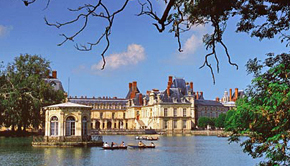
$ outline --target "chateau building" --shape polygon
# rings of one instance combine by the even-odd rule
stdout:
[[[182,78],[174,78],[169,76],[166,89],[164,90],[153,89],[145,93],[147,94],[142,94],[138,88],[136,81],[129,83],[129,89],[125,98],[109,97],[88,98],[86,97],[69,97],[68,99],[70,102],[87,105],[92,107],[91,114],[92,129],[106,130],[107,129],[114,129],[118,130],[123,129],[153,129],[177,133],[186,133],[197,126],[198,118],[204,116],[214,118],[218,117],[222,113],[226,113],[228,108],[219,102],[212,100],[205,100],[202,91],[198,92],[193,90],[193,82],[188,83]]]
[[[193,83],[191,83],[191,86],[187,85],[184,79],[180,78],[175,78],[173,81],[170,75],[166,90],[160,91],[156,89],[149,91],[144,95],[141,94],[134,85],[134,81],[133,83],[132,90],[130,88],[129,90],[130,95],[126,95],[131,98],[129,98],[127,106],[128,123],[129,127],[134,128],[140,129],[144,128],[148,128],[160,130],[165,130],[168,132],[189,132],[195,123],[194,118],[194,102]]]
[[[91,114],[91,119],[92,123],[91,125],[92,129],[127,129],[127,119],[125,119],[126,109],[126,104],[128,100],[124,98],[110,97],[102,97],[94,98],[96,97],[89,98],[81,96],[80,98],[74,97],[75,98],[69,97],[68,100],[70,102],[87,105],[92,107]]]

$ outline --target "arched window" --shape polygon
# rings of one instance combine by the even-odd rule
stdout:
[[[83,117],[82,122],[82,133],[83,137],[85,135],[87,135],[87,118],[85,117]]]
[[[107,129],[111,129],[112,127],[112,123],[113,122],[109,121],[107,123]]]
[[[98,121],[96,121],[95,124],[95,129],[100,129],[101,123]]]
[[[75,118],[71,116],[69,116],[66,120],[66,136],[70,136],[75,135]]]
[[[50,121],[50,135],[53,136],[57,136],[58,134],[58,118],[55,116],[53,116]]]

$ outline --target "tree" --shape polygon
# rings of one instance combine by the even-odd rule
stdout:
[[[214,121],[216,120],[211,118],[205,117],[200,117],[198,120],[198,126],[201,128],[206,128],[207,126],[208,125],[212,127],[214,127],[215,123]]]
[[[236,28],[236,32],[243,32],[250,33],[252,37],[257,37],[261,40],[265,38],[274,38],[277,34],[281,38],[281,42],[286,41],[288,46],[290,41],[290,37],[287,33],[290,27],[290,19],[289,15],[290,11],[290,4],[289,0],[163,0],[166,6],[163,12],[160,14],[153,9],[156,4],[154,0],[145,0],[139,1],[140,12],[137,16],[148,16],[156,23],[152,23],[160,33],[165,31],[169,26],[169,32],[173,33],[177,40],[179,46],[178,49],[181,53],[182,49],[180,38],[181,34],[188,31],[193,27],[199,25],[209,25],[213,27],[213,34],[204,34],[203,40],[205,47],[209,52],[205,57],[204,63],[200,68],[207,66],[211,71],[214,82],[215,81],[213,69],[208,60],[211,57],[215,59],[216,63],[217,72],[219,72],[219,61],[216,49],[220,46],[224,51],[228,59],[228,63],[234,66],[238,69],[238,65],[232,62],[229,51],[223,40],[223,35],[226,29],[227,23],[229,19],[234,17],[238,19]],[[110,45],[110,36],[114,21],[117,15],[124,11],[131,1],[124,0],[122,5],[116,10],[110,10],[109,2],[105,2],[102,0],[98,0],[94,3],[84,4],[75,9],[67,9],[76,14],[74,19],[62,22],[53,23],[44,18],[47,25],[59,28],[81,24],[80,28],[70,35],[64,33],[60,35],[65,39],[58,45],[60,46],[69,41],[75,41],[76,37],[82,34],[82,33],[92,21],[105,20],[107,23],[101,35],[96,37],[95,41],[89,41],[85,44],[76,44],[75,47],[81,51],[89,51],[104,40],[106,44],[103,50],[100,54],[103,59],[103,70],[106,63],[104,56]],[[23,0],[24,3],[27,7],[38,0]],[[51,1],[47,0],[46,9]]]
[[[14,130],[14,126],[17,126],[19,131],[20,131],[23,126],[24,131],[29,126],[33,127],[37,127],[44,121],[44,117],[41,113],[41,107],[61,102],[64,98],[64,95],[62,91],[56,91],[48,84],[43,79],[48,77],[50,70],[50,62],[38,56],[34,55],[33,56],[26,54],[15,58],[14,63],[8,64],[5,72],[2,76],[1,86],[1,90],[0,92],[2,100],[0,101],[2,114],[0,114],[2,121],[7,127],[12,126],[12,130]]]
[[[289,145],[290,135],[289,133],[290,125],[290,54],[282,54],[274,56],[273,54],[268,54],[268,58],[263,63],[256,58],[247,62],[247,71],[254,74],[254,78],[251,85],[247,89],[246,97],[237,101],[237,109],[230,121],[228,128],[233,134],[230,139],[233,141],[239,141],[238,136],[245,133],[248,135],[248,139],[241,144],[245,152],[249,154],[254,158],[265,157],[265,161],[261,161],[260,165],[290,165],[290,159]]]
[[[215,127],[222,128],[226,127],[225,126],[225,124],[226,114],[222,113],[217,117],[219,118],[216,118],[215,123]]]

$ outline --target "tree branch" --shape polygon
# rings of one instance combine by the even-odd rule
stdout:
[[[80,35],[86,28],[88,24],[90,15],[91,16],[97,18],[101,18],[106,20],[108,24],[105,28],[104,32],[102,33],[100,37],[97,38],[96,42],[92,43],[93,42],[87,42],[88,46],[80,44],[75,44],[75,48],[80,51],[89,51],[93,49],[93,47],[97,45],[105,38],[106,45],[104,49],[101,53],[101,55],[103,62],[102,71],[104,68],[106,63],[105,58],[105,54],[110,46],[110,42],[109,38],[115,17],[118,14],[124,10],[127,5],[129,1],[130,0],[125,0],[125,1],[122,6],[111,14],[106,6],[102,1],[103,0],[99,0],[97,4],[96,5],[86,4],[77,8],[78,9],[68,9],[69,11],[74,12],[81,12],[75,19],[62,23],[57,22],[55,23],[49,23],[45,17],[44,19],[45,21],[48,26],[53,26],[57,28],[61,28],[61,27],[73,24],[79,22],[82,18],[84,21],[80,29],[73,34],[69,36],[68,36],[64,34],[59,34],[64,37],[64,40],[60,43],[57,45],[59,46],[63,45],[65,43],[69,40],[74,42],[74,38]],[[100,12],[99,14],[95,11],[99,9],[102,10],[106,13]],[[85,12],[82,12],[83,11],[85,8]]]

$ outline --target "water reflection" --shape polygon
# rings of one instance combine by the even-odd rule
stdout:
[[[44,148],[43,155],[44,153],[44,161],[45,165],[86,165],[90,156],[91,150],[91,148],[83,148],[77,147],[79,148]]]
[[[140,165],[195,165],[212,166],[221,165],[225,166],[240,165],[255,165],[258,161],[251,158],[242,152],[242,150],[238,144],[228,144],[227,138],[220,138],[212,136],[161,136],[159,140],[154,142],[157,148],[153,149],[138,149],[128,148],[128,150],[104,150],[100,147],[84,148],[34,148],[30,146],[28,138],[13,139],[9,138],[0,138],[0,157],[1,165],[46,165],[50,166],[61,165],[125,165],[131,166]],[[123,141],[127,144],[133,144],[137,145],[138,140],[135,140],[135,136],[104,136],[104,141],[121,143]],[[144,141],[145,144],[149,145],[151,141]]]

